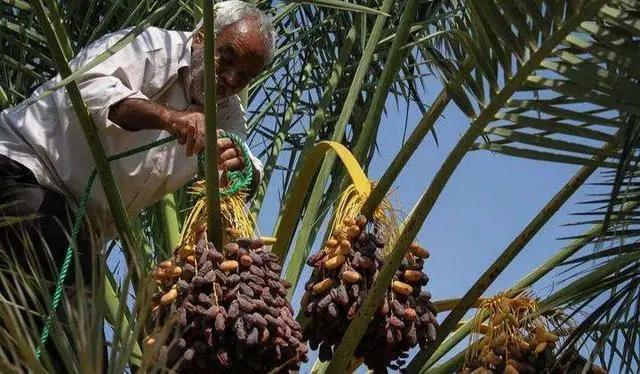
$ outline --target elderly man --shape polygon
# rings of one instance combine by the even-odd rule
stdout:
[[[193,33],[150,28],[139,35],[129,44],[81,77],[78,84],[108,155],[112,155],[148,144],[173,134],[178,140],[111,163],[128,213],[135,214],[181,186],[195,175],[197,167],[196,155],[204,149],[204,117],[202,108],[204,93],[204,35],[199,26]],[[0,225],[0,252],[9,251],[20,257],[16,250],[26,233],[39,249],[38,238],[43,239],[59,265],[67,245],[71,213],[84,189],[94,165],[89,148],[65,90],[59,89],[49,96],[32,104],[24,103],[0,113],[0,217],[20,217],[39,216],[22,223],[18,231],[14,226]],[[218,100],[217,124],[219,128],[246,138],[246,126],[240,101],[236,94],[272,61],[275,38],[270,19],[251,4],[233,0],[216,4],[215,34],[216,38],[215,56]],[[89,214],[96,229],[109,238],[114,232],[114,226],[102,187],[98,184],[93,188],[88,202]],[[102,37],[82,50],[70,64],[74,70],[89,62],[124,36],[128,29]],[[232,170],[243,167],[242,155],[227,138],[218,141],[219,168]],[[254,186],[261,179],[261,163],[250,155],[254,168]],[[59,76],[36,90],[32,97],[39,96],[59,81]],[[81,252],[81,259],[90,257]]]

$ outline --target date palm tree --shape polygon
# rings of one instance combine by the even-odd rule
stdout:
[[[418,124],[406,126],[410,134],[365,203],[363,214],[370,214],[378,206],[427,134],[436,135],[435,124],[447,106],[455,106],[468,117],[469,125],[407,217],[388,260],[329,364],[315,366],[317,371],[343,373],[351,361],[355,349],[403,257],[403,250],[412,242],[464,157],[473,151],[489,151],[500,155],[581,166],[576,174],[514,238],[496,260],[442,318],[435,344],[417,353],[408,365],[408,372],[453,372],[461,366],[463,355],[447,356],[471,330],[471,322],[459,323],[500,274],[576,191],[595,178],[606,192],[587,202],[597,208],[578,214],[589,228],[506,291],[515,294],[541,281],[550,272],[568,271],[573,276],[540,304],[543,308],[565,311],[567,325],[577,322],[561,350],[577,349],[590,361],[634,373],[640,367],[638,351],[639,287],[636,218],[637,199],[636,164],[640,102],[634,94],[639,86],[640,1],[634,0],[423,0],[352,2],[337,0],[282,2],[258,1],[258,6],[271,13],[280,36],[275,61],[245,92],[251,145],[265,162],[265,177],[250,205],[251,214],[259,219],[264,201],[272,198],[285,208],[291,202],[301,166],[318,140],[332,140],[348,146],[365,171],[374,158],[385,111],[394,111],[390,98],[419,109],[423,115]],[[90,66],[71,72],[65,64],[79,49],[108,32],[132,26],[131,32],[109,52],[120,48],[149,26],[189,30],[202,15],[202,3],[189,1],[57,0],[0,0],[0,45],[5,52],[0,58],[0,109],[26,99],[36,87],[59,72],[65,80],[56,89],[65,89],[81,112],[82,102],[74,82]],[[111,258],[103,279],[96,279],[94,293],[107,295],[101,308],[81,307],[78,322],[98,324],[106,317],[112,329],[109,371],[150,365],[137,348],[147,329],[146,293],[139,281],[158,260],[168,257],[177,243],[180,226],[191,203],[185,187],[134,217],[128,217],[119,203],[117,184],[109,182],[108,160],[91,136],[91,121],[80,116],[93,149],[98,171],[119,224],[120,235],[107,253]],[[331,207],[347,178],[333,155],[327,154],[304,196],[304,211],[294,217],[283,215],[283,208],[273,227],[260,227],[278,234],[278,249],[289,258],[282,275],[296,285],[313,244],[322,239],[321,224],[330,218]],[[100,353],[81,354],[101,336],[77,325],[69,339],[52,336],[73,368],[94,367]],[[39,332],[19,326],[25,323],[7,308],[0,311],[13,329],[3,331],[4,338],[24,332],[4,348],[31,347]],[[426,100],[426,77],[438,78],[444,88],[434,101]],[[17,355],[29,367],[43,369],[28,349]],[[120,267],[122,257],[136,276],[130,279]],[[108,57],[107,53],[88,65]]]

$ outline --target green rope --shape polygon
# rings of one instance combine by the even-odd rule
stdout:
[[[86,205],[98,171],[94,168],[79,202],[79,206],[74,218],[74,224],[72,228],[70,243],[66,250],[64,260],[60,268],[59,276],[56,282],[56,286],[55,291],[50,303],[49,313],[41,333],[39,344],[35,351],[36,357],[39,359],[42,353],[42,349],[47,343],[50,333],[50,329],[53,318],[59,306],[62,297],[64,284],[67,277],[73,256],[73,251],[86,211]],[[234,134],[221,131],[221,137],[231,139],[237,148],[241,151],[244,164],[243,170],[233,171],[228,173],[228,178],[230,182],[230,186],[220,191],[221,196],[228,196],[236,194],[241,190],[249,187],[251,183],[253,175],[253,167],[249,156],[249,150],[245,143],[241,138]],[[176,139],[176,136],[170,136],[140,147],[139,147],[108,157],[109,162],[136,154],[167,143]]]
[[[131,155],[139,153],[156,147],[170,142],[176,139],[176,136],[171,136],[164,138],[148,144],[138,147],[132,149],[115,155],[107,158],[108,161],[111,161],[127,157]]]
[[[227,177],[230,183],[228,187],[221,189],[220,194],[222,196],[230,196],[234,195],[240,191],[245,190],[249,188],[253,179],[253,165],[249,156],[250,152],[247,145],[240,137],[235,134],[221,131],[222,138],[230,138],[235,145],[240,151],[242,156],[244,166],[242,170],[230,171]]]
[[[232,196],[243,190],[247,190],[251,185],[253,178],[253,165],[249,156],[250,152],[245,142],[238,136],[236,134],[227,132],[220,130],[219,132],[220,138],[229,138],[240,152],[242,156],[244,167],[240,170],[231,171],[226,174],[229,182],[229,186],[225,188],[220,188],[220,196],[223,197]],[[204,157],[201,153],[198,158],[200,170],[203,170]]]
[[[62,297],[64,284],[67,277],[73,256],[73,250],[80,230],[82,226],[82,221],[86,213],[86,205],[94,182],[98,171],[94,168],[79,202],[79,206],[74,218],[74,224],[72,228],[70,243],[65,252],[65,257],[61,266],[54,293],[50,303],[50,310],[41,333],[39,344],[35,351],[36,356],[39,360],[41,356],[43,347],[46,345],[50,334],[51,323],[58,308]],[[109,157],[108,160],[112,161],[133,155],[167,143],[175,139],[175,136],[171,136],[140,147],[135,148]]]
[[[64,282],[67,276],[73,255],[73,248],[75,247],[76,239],[82,225],[82,221],[86,212],[86,206],[91,190],[94,181],[97,174],[95,167],[90,176],[87,184],[81,198],[78,210],[75,215],[70,244],[67,248],[64,260],[61,266],[59,276],[56,285],[55,291],[50,304],[50,312],[48,315],[40,337],[40,342],[35,352],[37,358],[41,358],[41,352],[47,341],[49,336],[51,323],[60,303],[63,291]]]

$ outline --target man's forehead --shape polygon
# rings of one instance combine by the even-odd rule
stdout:
[[[260,31],[261,27],[259,20],[254,17],[247,17],[224,28],[218,37],[223,40],[221,41],[235,39],[235,41],[242,41],[246,48],[250,49],[252,52],[260,54],[266,54],[267,46],[268,44],[264,36]]]
[[[246,17],[235,23],[229,26],[234,28],[234,31],[243,34],[254,34],[258,35],[260,28],[260,23],[256,17]]]

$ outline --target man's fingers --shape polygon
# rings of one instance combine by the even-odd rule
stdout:
[[[204,150],[205,146],[205,138],[203,133],[197,132],[196,137],[196,139],[193,152],[195,153],[193,154],[199,154]]]
[[[194,126],[187,126],[186,130],[187,134],[186,139],[187,137],[186,146],[186,156],[189,157],[193,155],[194,146],[196,139],[196,130]]]
[[[218,143],[217,146],[218,150],[218,154],[224,153],[223,152],[227,149],[233,147],[234,147],[233,141],[231,139],[225,138],[220,138],[222,139],[218,139]]]
[[[232,159],[224,161],[224,165],[227,169],[232,171],[241,169],[244,166],[242,158],[237,157]]]
[[[233,158],[240,156],[235,148],[228,148],[221,154],[219,154],[219,156],[220,162],[232,159]]]
[[[197,134],[194,152],[195,154],[199,154],[204,150],[206,141],[204,131],[202,126],[196,128],[196,136]]]
[[[178,143],[182,145],[184,145],[186,142],[186,131],[179,131],[176,135]]]

